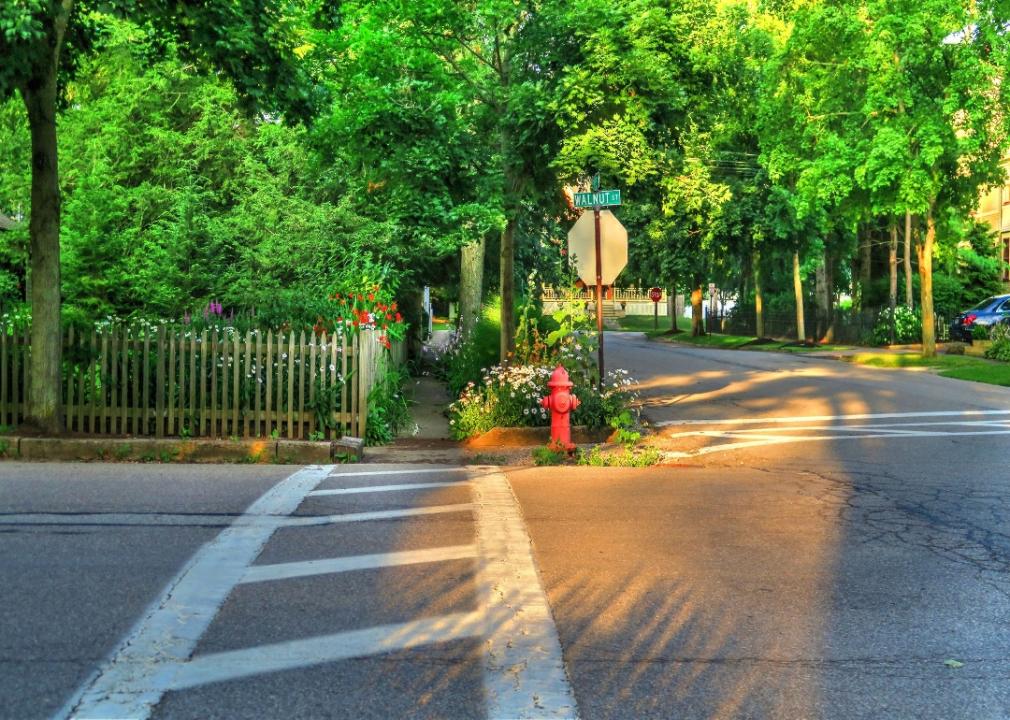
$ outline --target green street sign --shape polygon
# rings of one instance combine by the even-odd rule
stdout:
[[[599,206],[603,207],[610,206],[617,206],[621,205],[621,197],[620,190],[604,190],[596,192],[580,192],[574,194],[574,203],[577,208],[585,208]]]

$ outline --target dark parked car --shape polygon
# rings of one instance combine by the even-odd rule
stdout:
[[[951,325],[950,331],[951,339],[971,343],[974,326],[991,326],[997,323],[1010,321],[1010,294],[1006,294],[989,298],[955,317]]]

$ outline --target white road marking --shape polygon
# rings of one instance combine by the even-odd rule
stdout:
[[[796,442],[850,441],[877,438],[901,439],[1004,435],[1010,435],[1010,429],[986,431],[956,431],[952,432],[930,431],[910,431],[899,436],[892,432],[852,435],[770,436],[766,439],[709,446],[690,451],[664,451],[662,456],[668,459],[680,459],[750,448]]]
[[[230,515],[158,513],[154,514],[136,513],[10,513],[0,515],[0,525],[39,525],[84,526],[92,525],[105,526],[204,526],[228,527],[238,519],[239,515]]]
[[[471,503],[434,506],[429,506],[391,510],[316,516],[296,516],[280,518],[278,524],[282,527],[297,527],[391,519],[434,514],[470,511],[474,508]]]
[[[393,492],[457,486],[466,485],[470,481],[454,481],[387,485],[315,490],[308,495],[312,496],[329,496],[381,492]]]
[[[496,471],[484,472],[473,480],[477,521],[478,544],[481,556],[479,583],[481,602],[489,616],[485,648],[485,681],[488,717],[492,720],[511,718],[577,718],[576,704],[565,672],[558,636],[548,604],[538,576],[529,538],[518,504],[504,475]]]
[[[468,468],[460,466],[426,468],[420,469],[410,468],[402,470],[392,470],[349,472],[333,472],[330,477],[360,477],[371,476],[394,475],[411,475],[465,471]]]
[[[147,718],[167,688],[165,670],[187,659],[228,595],[280,523],[269,522],[237,523],[226,529],[196,553],[92,678],[85,682],[68,704],[56,717],[81,720],[99,718]],[[314,466],[300,470],[276,485],[248,508],[243,517],[270,519],[295,511],[308,492],[332,472],[333,466]]]
[[[480,636],[485,631],[485,617],[480,611],[447,615],[398,624],[381,626],[287,642],[266,645],[240,650],[203,655],[179,666],[168,680],[169,689],[177,690],[273,672],[299,668],[358,657],[364,657],[431,644]]]
[[[654,423],[654,427],[665,427],[699,425],[736,425],[759,424],[775,424],[805,422],[820,422],[838,420],[883,419],[894,418],[937,417],[964,417],[979,416],[1010,415],[1010,410],[967,410],[963,411],[946,411],[839,415],[802,416],[786,417],[713,419],[709,420],[694,419],[690,420],[674,420],[662,421]]]
[[[249,568],[240,582],[245,583],[259,582],[353,571],[464,559],[477,557],[477,546],[467,545],[364,555],[265,565],[254,565]]]

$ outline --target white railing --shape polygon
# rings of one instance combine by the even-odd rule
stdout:
[[[586,302],[595,300],[594,291],[589,289],[582,290],[562,289],[557,289],[551,286],[543,286],[542,301],[549,302]],[[603,300],[615,302],[653,302],[649,294],[650,288],[629,287],[631,288],[613,288],[610,298],[606,292]],[[667,294],[664,289],[660,302],[667,302]]]

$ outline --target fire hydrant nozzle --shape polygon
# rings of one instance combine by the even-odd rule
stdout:
[[[570,413],[579,407],[580,401],[571,391],[573,384],[570,380],[567,372],[563,366],[559,365],[554,371],[548,384],[551,393],[540,401],[543,408],[551,410],[551,443],[559,445],[567,450],[574,448],[570,434]]]

